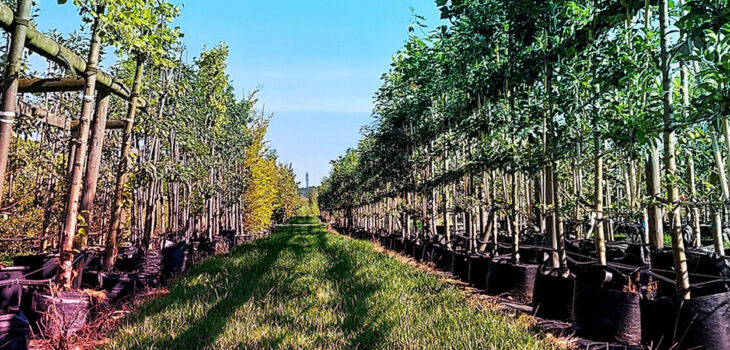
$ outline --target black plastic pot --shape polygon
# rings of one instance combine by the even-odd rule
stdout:
[[[486,290],[489,295],[496,295],[509,294],[523,299],[532,297],[538,265],[528,264],[518,264],[516,265],[511,262],[509,257],[491,259],[487,275]]]
[[[455,275],[459,277],[462,281],[469,282],[469,269],[470,255],[465,252],[453,252],[453,257],[451,267],[451,272]]]
[[[60,292],[52,294],[47,291],[37,291],[33,297],[33,310],[36,316],[35,321],[36,327],[45,335],[52,335],[63,334],[67,336],[73,335],[86,325],[89,316],[91,303],[90,297],[86,294],[76,291]]]
[[[477,288],[482,289],[486,289],[486,282],[489,266],[491,260],[489,256],[481,254],[475,254],[470,257],[469,261],[468,276],[468,281]]]
[[[544,263],[538,269],[535,281],[532,298],[533,314],[541,318],[554,320],[569,321],[572,319],[572,312],[573,296],[575,277],[571,275],[564,277],[561,273],[559,268],[548,267]]]
[[[26,279],[33,280],[43,280],[52,278],[56,275],[58,267],[58,254],[37,254],[39,255],[16,256],[12,258],[14,266],[27,266],[32,273],[26,277]]]
[[[642,333],[646,344],[652,345],[652,349],[695,349],[718,350],[730,349],[730,292],[710,295],[684,300],[665,298],[641,301],[642,325]]]
[[[19,283],[6,286],[0,287],[0,313],[6,313],[16,311],[20,307],[22,292],[22,287]],[[10,281],[21,278],[21,277],[28,272],[28,267],[22,266],[15,267],[0,268],[0,281]]]
[[[577,336],[597,341],[636,345],[641,343],[641,325],[640,294],[627,292],[606,287],[599,284],[583,282],[577,279],[574,286],[573,311],[574,328]]]
[[[108,274],[103,275],[103,284],[102,288],[106,291],[107,295],[106,301],[112,304],[129,299],[133,296],[136,290],[138,280],[136,274],[128,274]]]
[[[31,332],[28,320],[22,315],[9,314],[0,316],[0,349],[7,350],[26,350],[29,346]]]

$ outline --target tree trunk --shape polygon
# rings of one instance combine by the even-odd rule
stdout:
[[[676,168],[675,134],[673,116],[673,85],[672,81],[669,49],[670,41],[669,25],[668,0],[660,0],[659,4],[660,24],[660,40],[662,83],[662,91],[664,131],[664,149],[665,173],[668,179],[675,178]],[[670,216],[670,224],[673,252],[677,283],[678,295],[685,299],[690,299],[690,288],[684,244],[682,237],[681,216],[681,204],[679,200],[679,191],[675,182],[671,181],[667,184],[667,201],[671,209]]]
[[[607,265],[606,255],[606,251],[604,231],[603,212],[603,166],[602,143],[597,126],[594,121],[595,173],[595,195],[594,199],[595,223],[595,242],[598,264],[603,265]]]
[[[87,153],[90,124],[95,100],[94,95],[96,91],[96,73],[101,45],[99,20],[95,20],[92,26],[92,34],[90,46],[88,63],[86,71],[86,81],[78,128],[78,137],[76,151],[74,155],[72,171],[69,177],[69,184],[66,205],[66,215],[62,235],[62,242],[60,246],[59,271],[57,279],[60,289],[71,289],[73,276],[72,265],[74,256],[73,248],[78,218],[79,203],[82,187],[82,178],[84,174]],[[103,13],[103,8],[99,7],[98,13]]]
[[[105,249],[104,266],[104,271],[110,271],[113,269],[117,254],[117,238],[119,234],[123,217],[123,203],[124,187],[126,183],[129,170],[131,166],[130,156],[132,145],[132,131],[136,110],[137,100],[139,96],[144,69],[144,64],[142,60],[138,58],[137,62],[131,98],[128,108],[126,118],[127,125],[125,127],[121,152],[117,170],[113,204],[112,209],[109,232],[107,238]]]
[[[32,0],[19,0],[17,4],[17,9],[15,13],[15,21],[13,25],[10,45],[8,50],[7,63],[4,79],[4,84],[2,94],[2,106],[3,110],[0,122],[0,206],[2,206],[5,189],[5,176],[13,131],[13,125],[15,118],[17,107],[17,94],[19,79],[19,73],[25,45],[26,37],[32,4]]]
[[[83,188],[83,193],[80,208],[80,214],[83,219],[83,223],[79,230],[80,236],[82,240],[81,249],[85,249],[93,217],[93,209],[99,175],[103,144],[104,144],[106,120],[110,99],[110,93],[99,91],[98,93],[94,118],[92,124],[90,146]],[[81,227],[86,231],[81,234]]]
[[[692,227],[693,235],[695,240],[694,245],[696,248],[701,247],[700,215],[699,208],[694,204],[691,209],[691,215]],[[688,170],[688,180],[690,192],[690,200],[697,202],[696,184],[695,167],[693,158],[691,154],[688,154],[687,158]]]

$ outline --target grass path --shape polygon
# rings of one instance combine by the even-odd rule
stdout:
[[[236,248],[231,254],[212,258],[197,266],[169,286],[170,293],[143,304],[123,323],[108,345],[112,349],[258,349],[262,348],[389,349],[436,349],[443,348],[472,349],[549,349],[526,326],[489,309],[479,308],[469,303],[464,292],[428,273],[416,270],[394,258],[375,252],[372,244],[329,233],[320,225],[306,225],[311,218],[301,218],[291,226],[281,226],[270,237]]]

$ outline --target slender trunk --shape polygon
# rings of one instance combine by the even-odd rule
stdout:
[[[595,188],[594,207],[596,224],[595,222],[595,242],[597,259],[599,264],[603,265],[607,265],[603,218],[603,166],[602,143],[597,125],[594,120],[595,174]]]
[[[138,58],[130,102],[127,109],[126,121],[121,152],[117,170],[113,204],[112,209],[109,231],[105,247],[104,270],[109,271],[113,268],[117,254],[117,238],[121,229],[121,225],[123,216],[123,201],[124,187],[126,183],[131,163],[130,156],[132,144],[132,131],[136,110],[137,101],[140,91],[144,68],[143,61]]]
[[[510,174],[512,188],[511,195],[511,207],[512,229],[512,264],[519,264],[520,260],[519,247],[519,234],[518,211],[517,201],[518,199],[518,188],[517,173],[513,171]]]
[[[662,91],[664,131],[664,149],[665,173],[668,179],[675,178],[676,168],[675,134],[673,116],[673,86],[672,81],[669,49],[670,44],[668,0],[660,0],[660,21],[660,40],[662,83]],[[684,244],[682,237],[681,216],[681,204],[679,200],[679,191],[677,185],[671,180],[667,185],[667,201],[671,209],[670,216],[670,227],[678,293],[684,299],[690,299],[690,288]]]
[[[107,115],[110,99],[110,93],[99,91],[98,93],[94,117],[92,124],[90,146],[83,188],[83,193],[80,207],[80,211],[83,221],[79,228],[79,233],[82,240],[81,247],[83,250],[86,246],[86,242],[90,233],[91,223],[93,216],[93,209],[96,193],[103,146],[105,135],[105,130]],[[80,232],[83,227],[84,232]]]
[[[688,178],[690,193],[690,201],[697,201],[695,167],[693,158],[692,154],[688,154],[687,158],[688,170]],[[694,243],[694,247],[701,247],[700,215],[699,214],[699,208],[696,206],[692,206],[691,211],[692,230],[695,242]]]
[[[14,17],[14,21],[7,58],[7,64],[4,79],[4,84],[2,94],[2,114],[0,120],[0,206],[2,205],[5,188],[5,176],[13,131],[13,124],[15,119],[17,107],[17,92],[19,80],[19,74],[29,22],[32,4],[32,0],[18,0],[17,7]]]
[[[567,256],[565,248],[565,234],[564,229],[561,218],[559,214],[560,209],[562,206],[562,202],[560,198],[559,191],[559,181],[558,177],[554,173],[552,177],[553,185],[552,184],[553,192],[554,197],[553,202],[556,208],[556,212],[555,217],[557,233],[557,253],[559,262],[558,266],[562,269],[567,269]]]
[[[576,144],[576,153],[574,169],[575,178],[574,191],[575,198],[574,219],[574,229],[577,239],[583,239],[583,226],[581,223],[581,203],[583,196],[582,159],[582,134],[579,134]]]
[[[100,32],[100,21],[96,19],[92,27],[92,33],[86,77],[78,129],[78,137],[76,151],[74,155],[72,171],[69,177],[69,184],[66,205],[66,214],[62,234],[62,242],[60,246],[59,271],[57,282],[62,289],[70,289],[72,285],[73,273],[73,248],[78,218],[79,203],[82,187],[82,180],[85,168],[91,119],[95,100],[97,67],[101,45]],[[98,13],[103,13],[103,8],[100,7]]]
[[[648,225],[649,237],[649,242],[652,252],[657,252],[664,248],[663,233],[663,211],[658,202],[661,198],[661,191],[659,159],[659,153],[655,144],[651,143],[646,167],[647,175],[647,187],[650,197],[650,203],[648,209],[648,215],[649,221]]]
[[[554,201],[556,197],[553,186],[555,182],[553,179],[554,176],[552,164],[544,167],[544,178],[545,198],[544,202],[546,206],[547,215],[546,216],[546,225],[548,236],[550,240],[551,247],[553,250],[551,254],[551,263],[552,267],[560,267],[560,257],[558,252],[559,242],[556,221],[556,209]]]

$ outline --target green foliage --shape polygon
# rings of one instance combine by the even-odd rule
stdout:
[[[172,4],[167,0],[74,0],[74,4],[79,7],[79,12],[87,24],[98,20],[101,37],[104,43],[115,47],[117,54],[122,55],[130,55],[143,60],[149,59],[157,66],[168,66],[173,64],[173,59],[170,55],[171,48],[182,35],[179,27],[171,27],[171,22],[180,15],[180,7]],[[62,4],[67,2],[64,0],[58,0]]]

